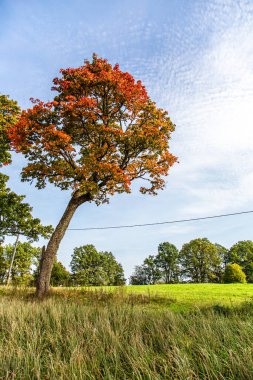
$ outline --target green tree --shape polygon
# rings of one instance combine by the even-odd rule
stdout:
[[[52,270],[51,281],[51,285],[54,286],[69,286],[71,278],[71,274],[70,273],[64,266],[61,262],[56,260],[54,263]]]
[[[222,261],[222,265],[224,268],[227,264],[229,259],[229,250],[225,247],[217,243],[215,243],[215,245],[218,251],[218,253]]]
[[[179,270],[178,264],[178,260],[179,252],[175,245],[172,244],[168,242],[165,242],[158,245],[158,253],[156,257],[156,262],[159,269],[160,275],[163,279],[165,283],[169,283],[178,282]]]
[[[123,270],[121,265],[117,262],[111,252],[98,252],[92,244],[75,248],[70,265],[73,275],[74,283],[78,285],[86,286],[91,285],[95,286],[106,285],[121,285],[125,283]]]
[[[144,260],[143,264],[143,268],[145,272],[147,285],[148,284],[156,284],[157,282],[161,277],[161,273],[157,265],[157,261],[155,256],[151,255],[150,255]]]
[[[11,273],[12,284],[17,285],[29,285],[33,282],[32,266],[37,265],[39,256],[41,252],[41,248],[36,247],[32,246],[28,241],[23,243],[19,242],[17,245],[16,253],[12,268]],[[4,262],[5,274],[3,278],[3,282],[5,282],[10,265],[13,256],[13,252],[14,248],[13,245],[9,244],[4,246],[3,245],[2,261]]]
[[[217,249],[218,254],[221,260],[221,265],[214,268],[214,270],[212,278],[209,280],[212,282],[222,282],[223,280],[225,266],[227,265],[228,261],[228,256],[229,250],[225,247],[217,243],[215,243],[215,245]]]
[[[146,285],[148,284],[148,280],[146,271],[143,265],[138,265],[140,266],[135,266],[133,274],[130,276],[130,280],[129,281],[131,285]]]
[[[222,260],[218,253],[217,247],[213,244],[206,238],[200,238],[189,241],[191,242],[184,244],[180,252],[179,257],[179,261],[181,266],[181,270],[182,276],[188,278],[193,282],[199,283],[211,281],[214,282],[220,280],[217,276],[217,271],[221,268],[221,264]]]
[[[240,241],[233,245],[230,249],[228,255],[228,262],[231,263],[235,263],[240,265],[246,275],[247,281],[252,283],[253,281],[253,241],[249,240],[244,240],[246,241]]]
[[[224,275],[224,282],[227,283],[245,283],[246,281],[246,276],[241,267],[241,266],[235,263],[233,264],[227,264],[225,268]]]
[[[0,94],[0,167],[1,163],[5,165],[11,162],[11,158],[9,140],[7,133],[8,129],[14,125],[18,118],[20,111],[20,109],[16,101],[9,99],[9,97],[5,95]]]
[[[144,258],[143,264],[138,266],[135,266],[134,273],[131,275],[130,280],[130,284],[135,285],[151,285],[156,284],[161,277],[161,273],[159,270],[158,265],[157,267],[156,257],[152,255],[149,255],[145,260]]]
[[[115,258],[111,252],[100,252],[101,255],[103,268],[106,274],[105,283],[105,285],[113,285],[117,286],[126,284],[125,283],[124,272],[121,264],[117,262]]]
[[[8,165],[11,161],[10,146],[10,142],[7,133],[8,129],[14,125],[17,120],[20,110],[17,103],[9,98],[8,96],[0,94],[0,169],[4,165]],[[3,242],[4,238],[3,218],[2,214],[3,212],[3,205],[0,200],[0,243]],[[1,173],[0,172],[0,193],[6,190],[6,183],[9,177]]]
[[[91,245],[87,245],[75,248],[73,253],[72,258],[70,265],[73,274],[74,282],[78,285],[84,285],[82,286],[91,285],[103,285],[103,281],[105,277],[105,271],[103,270],[101,256],[94,246],[90,244]]]
[[[43,236],[44,238],[48,238],[52,232],[53,228],[50,226],[42,226],[40,219],[32,217],[32,207],[27,203],[23,202],[25,196],[20,196],[7,187],[6,184],[8,177],[1,174],[0,179],[0,237],[3,242],[5,236],[9,235],[13,236],[22,235],[26,237],[31,241],[38,240],[39,236]]]
[[[0,241],[3,242],[6,235],[23,235],[32,240],[37,240],[39,236],[48,237],[52,232],[52,227],[50,226],[46,227],[42,226],[40,220],[32,217],[32,207],[23,202],[25,196],[20,196],[16,194],[7,187],[8,176],[0,173]],[[0,95],[0,168],[4,165],[9,164],[11,160],[9,139],[6,132],[14,125],[18,118],[20,111],[16,101],[11,100],[5,95]]]

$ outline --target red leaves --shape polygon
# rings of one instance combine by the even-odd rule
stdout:
[[[129,73],[120,71],[118,63],[113,67],[104,59],[93,56],[93,62],[85,61],[85,65],[78,68],[61,69],[62,76],[53,80],[54,85],[53,89],[59,93],[52,102],[45,103],[41,101],[32,99],[33,107],[23,112],[18,122],[9,131],[9,136],[15,149],[24,153],[28,160],[29,164],[23,171],[23,180],[37,179],[37,187],[44,187],[47,180],[63,189],[71,188],[84,194],[89,192],[95,201],[99,203],[115,192],[130,192],[131,181],[136,178],[144,178],[150,183],[150,187],[140,189],[140,191],[155,194],[157,189],[164,187],[164,181],[162,176],[167,175],[169,169],[177,159],[168,150],[168,140],[174,127],[165,111],[158,109],[148,96],[145,88],[140,81],[136,81]]]

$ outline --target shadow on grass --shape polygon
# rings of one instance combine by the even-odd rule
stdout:
[[[229,318],[233,316],[238,316],[242,319],[246,318],[246,319],[253,316],[253,297],[251,301],[246,301],[238,305],[234,305],[228,306],[220,305],[218,304],[207,307],[204,307],[199,310],[204,314],[208,314],[213,313],[217,315],[224,316]]]

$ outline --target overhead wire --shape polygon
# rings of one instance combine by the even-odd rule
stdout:
[[[194,218],[183,219],[167,221],[159,222],[147,223],[139,224],[125,225],[97,227],[74,228],[69,228],[66,230],[73,231],[80,231],[97,230],[118,229],[129,228],[142,227],[159,225],[180,223],[196,221],[203,220],[218,218],[233,216],[234,216],[253,213],[253,209],[248,211],[244,211],[225,214],[221,214],[217,215],[200,217]]]

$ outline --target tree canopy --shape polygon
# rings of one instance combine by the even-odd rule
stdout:
[[[23,202],[25,196],[18,195],[9,188],[8,188],[6,184],[8,177],[3,175],[0,178],[0,238],[3,242],[5,235],[22,235],[26,236],[29,240],[38,240],[39,236],[47,238],[52,232],[52,226],[42,226],[40,219],[32,217],[32,207],[27,203]]]
[[[246,281],[246,276],[241,267],[241,266],[235,263],[233,264],[227,264],[225,268],[224,275],[224,282],[227,283],[245,283]]]
[[[158,253],[156,257],[157,266],[158,266],[161,272],[161,276],[164,280],[165,283],[177,282],[178,280],[179,273],[178,264],[178,260],[179,252],[175,245],[172,244],[168,242],[165,242],[158,245]]]
[[[166,242],[159,244],[157,255],[150,255],[144,259],[143,264],[135,267],[134,272],[130,278],[130,283],[133,285],[141,285],[148,284],[152,285],[159,282],[166,283],[173,283],[178,282],[179,278],[178,256],[179,254],[177,248],[172,244],[168,242]]]
[[[194,282],[200,283],[201,282],[216,281],[220,281],[219,275],[222,259],[219,254],[217,247],[206,238],[199,238],[190,241],[189,243],[184,244],[180,252],[179,261],[182,268],[182,275]]]
[[[70,266],[73,274],[73,280],[75,284],[84,286],[91,285],[95,286],[104,285],[123,285],[125,282],[123,269],[121,265],[117,262],[115,258],[111,252],[101,252],[97,251],[93,245],[89,244],[89,245],[82,246],[74,249]]]
[[[51,281],[51,285],[54,286],[67,286],[70,284],[71,280],[71,275],[70,273],[64,266],[60,261],[56,260],[53,265],[52,272]]]
[[[144,269],[144,265],[138,265],[136,266],[135,266],[133,274],[130,277],[129,281],[131,285],[145,285],[149,284],[148,279],[148,277],[146,271],[147,268],[145,267]]]
[[[246,241],[240,241],[233,245],[230,249],[228,255],[228,262],[231,263],[235,263],[241,266],[246,275],[248,283],[249,282],[253,282],[253,241],[249,240],[244,240]]]
[[[9,144],[10,142],[7,133],[11,127],[15,124],[18,119],[19,113],[20,113],[20,109],[16,101],[12,100],[6,95],[0,94],[0,167],[7,164],[11,162],[10,146]]]
[[[120,71],[118,64],[113,67],[106,60],[93,55],[93,62],[85,61],[84,66],[61,70],[62,77],[53,79],[54,85],[52,89],[58,93],[53,101],[45,103],[37,99],[33,100],[34,106],[23,112],[18,122],[8,130],[9,135],[14,149],[18,152],[22,152],[28,160],[28,164],[22,171],[23,180],[35,180],[39,189],[45,187],[47,180],[64,190],[71,189],[76,195],[89,194],[91,199],[99,203],[107,200],[109,196],[116,192],[130,192],[130,185],[132,180],[138,178],[145,178],[151,186],[141,186],[140,191],[144,193],[148,192],[153,194],[164,186],[165,182],[162,176],[167,175],[170,167],[177,160],[168,150],[168,141],[174,126],[165,110],[157,108],[154,102],[148,96],[145,88],[140,81],[136,81],[129,73]]]
[[[156,257],[153,255],[149,255],[148,257],[144,259],[142,267],[143,267],[143,272],[145,273],[146,283],[149,284],[155,284],[161,277],[161,273],[158,267]]]

